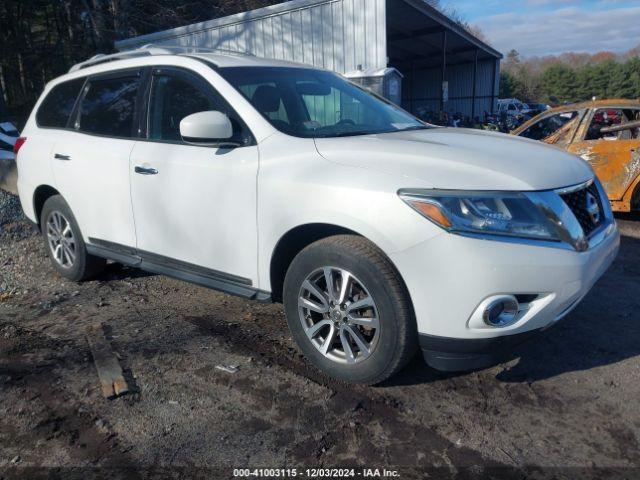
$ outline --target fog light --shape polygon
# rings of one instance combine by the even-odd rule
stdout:
[[[519,306],[518,302],[514,296],[501,296],[494,299],[487,305],[483,313],[483,319],[486,324],[493,327],[504,327],[509,325],[515,321],[519,310]]]

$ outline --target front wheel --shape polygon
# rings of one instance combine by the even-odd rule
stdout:
[[[357,235],[340,235],[314,242],[295,257],[287,273],[284,286],[284,301],[287,320],[295,341],[312,364],[332,377],[353,383],[372,384],[380,383],[397,372],[411,359],[417,348],[416,326],[407,292],[396,270],[386,256],[372,243]]]

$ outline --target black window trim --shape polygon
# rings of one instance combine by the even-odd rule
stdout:
[[[145,91],[145,81],[147,81],[147,76],[145,72],[149,67],[137,67],[115,70],[94,74],[87,77],[71,115],[67,130],[73,131],[77,133],[103,138],[109,138],[135,141],[140,140],[139,135],[139,128],[140,108],[139,103],[141,99],[141,92]],[[139,77],[140,81],[136,98],[136,103],[134,109],[134,118],[133,118],[131,135],[127,137],[101,134],[81,130],[79,122],[82,102],[88,92],[88,87],[91,81],[115,79],[125,77],[133,77],[135,76]]]
[[[56,130],[74,130],[69,126],[72,125],[71,121],[75,114],[78,106],[80,97],[82,96],[87,83],[88,75],[83,77],[78,77],[62,81],[52,87],[39,105],[35,113],[35,119],[36,125],[39,129]],[[83,83],[77,94],[71,111],[64,127],[46,126],[40,124],[38,120],[38,114],[42,106],[54,89],[62,85],[82,79]]]
[[[181,141],[172,141],[160,139],[152,139],[148,138],[148,127],[150,119],[150,99],[154,76],[160,75],[173,76],[189,81],[210,90],[219,97],[224,106],[231,112],[233,112],[239,121],[241,128],[246,129],[250,136],[250,142],[245,145],[234,147],[233,149],[251,147],[257,145],[256,137],[250,128],[239,114],[219,91],[206,79],[201,75],[187,68],[170,65],[154,65],[149,68],[149,73],[146,85],[143,103],[141,105],[141,119],[139,127],[140,134],[137,140],[146,142],[159,143],[174,145],[191,146],[203,148],[217,149],[218,147],[207,145],[198,145]]]
[[[171,74],[192,80],[202,84],[217,94],[225,106],[236,115],[241,125],[249,134],[252,140],[247,144],[237,148],[243,148],[257,145],[256,136],[244,120],[219,91],[207,80],[201,75],[187,68],[170,65],[150,65],[113,70],[74,78],[62,81],[52,88],[82,78],[84,81],[75,100],[73,108],[70,114],[65,127],[51,127],[41,126],[37,121],[37,111],[36,115],[36,127],[43,129],[68,131],[98,137],[170,144],[196,146],[202,148],[216,148],[209,145],[198,145],[147,138],[147,129],[149,113],[149,101],[153,75],[156,71],[163,74]],[[81,103],[87,92],[87,87],[90,81],[129,76],[133,73],[140,76],[140,84],[134,114],[132,137],[119,137],[82,131],[77,126],[79,118]],[[209,62],[203,61],[208,66],[213,66]]]

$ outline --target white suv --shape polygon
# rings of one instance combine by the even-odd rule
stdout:
[[[26,216],[38,224],[55,267],[61,275],[76,282],[96,275],[108,259],[263,302],[282,301],[293,337],[311,362],[330,375],[350,382],[378,383],[397,372],[420,346],[429,365],[442,370],[480,369],[501,360],[504,349],[558,321],[573,309],[612,262],[619,247],[619,235],[606,195],[587,162],[557,149],[525,139],[487,132],[432,127],[334,73],[300,65],[227,54],[193,53],[149,49],[90,60],[48,84],[17,143],[20,197]]]

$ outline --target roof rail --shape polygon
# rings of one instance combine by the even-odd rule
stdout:
[[[239,55],[254,56],[250,53],[218,48],[209,48],[190,46],[182,46],[176,45],[160,46],[152,44],[147,44],[136,49],[110,54],[98,54],[83,62],[77,63],[70,68],[69,72],[77,71],[92,66],[113,61],[144,56],[165,55],[175,55],[201,53],[220,53],[226,55]]]
[[[255,55],[249,52],[215,47],[213,48],[207,47],[172,45],[164,45],[148,44],[138,48],[145,49],[153,49],[157,48],[169,51],[173,54],[186,54],[209,53],[214,53],[226,55],[255,56]]]

